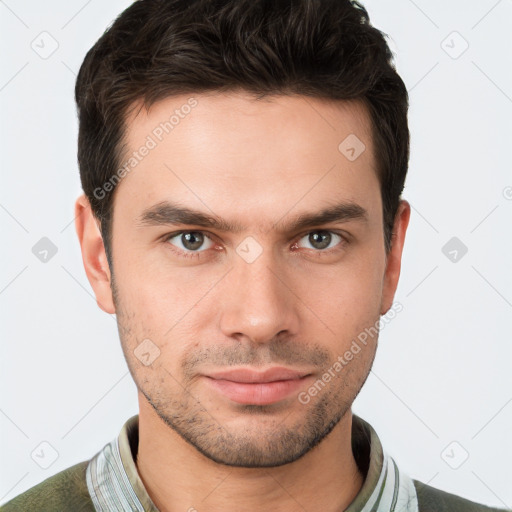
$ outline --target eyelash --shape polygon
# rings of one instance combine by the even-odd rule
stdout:
[[[173,244],[169,244],[169,240],[179,235],[186,233],[200,233],[214,243],[213,237],[209,236],[207,232],[199,230],[183,230],[181,231],[175,232],[168,234],[163,237],[163,242],[167,244],[174,253],[181,257],[192,259],[202,257],[202,253],[207,251],[208,249],[200,251],[183,251],[177,248]],[[315,257],[322,257],[333,253],[343,249],[349,242],[348,237],[336,231],[324,229],[318,229],[309,231],[300,235],[292,245],[297,244],[303,237],[312,233],[318,233],[320,232],[333,234],[339,236],[341,239],[339,243],[332,248],[321,250],[310,249],[315,255]]]

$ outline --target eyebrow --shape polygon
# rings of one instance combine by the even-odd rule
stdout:
[[[158,226],[178,224],[191,225],[212,229],[222,232],[240,233],[246,228],[238,222],[231,222],[211,214],[181,206],[167,201],[162,201],[144,210],[137,220],[137,226]],[[278,229],[284,232],[296,231],[329,223],[356,221],[367,223],[369,219],[367,210],[356,203],[349,201],[345,201],[312,213],[306,212],[295,216],[285,225]],[[273,226],[279,226],[280,222]]]

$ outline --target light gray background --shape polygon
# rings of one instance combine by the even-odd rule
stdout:
[[[493,506],[512,507],[512,347],[512,165],[512,52],[512,0],[429,0],[369,0],[364,2],[376,27],[389,34],[398,69],[410,92],[411,161],[404,197],[410,201],[413,210],[405,246],[402,275],[396,298],[405,308],[382,332],[374,368],[352,410],[373,424],[386,450],[409,475],[437,487]],[[121,351],[115,319],[99,310],[84,272],[73,222],[73,204],[81,189],[76,161],[77,124],[73,94],[76,73],[87,51],[129,1],[24,1],[0,1],[0,28],[3,62],[0,72],[1,138],[1,168],[0,221],[3,247],[0,286],[2,329],[0,428],[0,502],[4,502],[55,473],[92,456],[117,434],[127,418],[138,412],[136,392]],[[56,245],[58,252],[45,263],[36,258],[31,249],[44,236]],[[469,249],[454,263],[441,250],[455,236]],[[59,45],[51,56],[39,54],[52,49],[52,37]],[[52,448],[41,442],[48,442],[59,455],[52,463]]]

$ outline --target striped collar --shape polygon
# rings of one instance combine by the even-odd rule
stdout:
[[[86,472],[87,486],[96,511],[127,510],[145,512],[160,512],[149,496],[138,473],[134,459],[138,445],[138,414],[126,421],[121,430],[119,436],[103,447],[89,462]],[[412,479],[398,468],[393,458],[385,452],[373,427],[360,417],[352,413],[353,420],[352,431],[352,446],[358,465],[367,469],[367,475],[362,487],[345,512],[418,512],[417,496]]]

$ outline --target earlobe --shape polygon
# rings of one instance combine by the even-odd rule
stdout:
[[[405,200],[401,200],[395,218],[391,243],[391,247],[388,254],[384,279],[380,314],[383,315],[391,308],[399,279],[401,267],[401,262],[406,233],[410,217],[410,204]]]
[[[94,291],[98,306],[104,311],[110,314],[115,313],[115,308],[112,296],[111,283],[111,275],[99,226],[99,222],[94,215],[91,209],[89,201],[83,193],[75,202],[75,228],[80,243],[84,268],[89,281]]]

